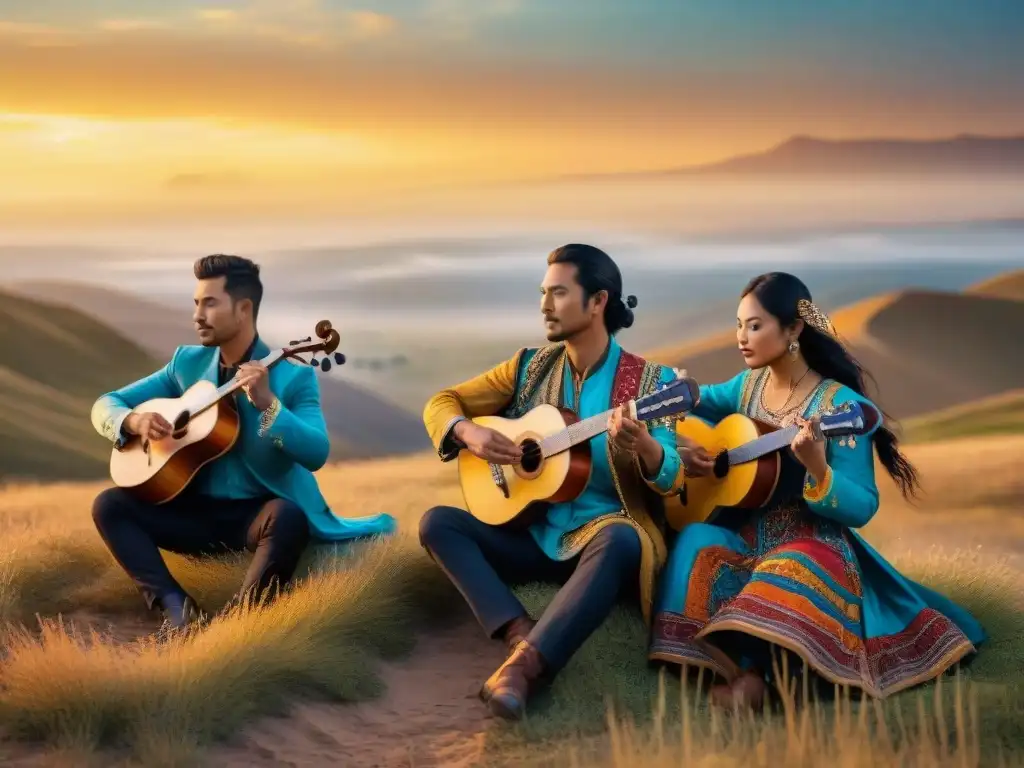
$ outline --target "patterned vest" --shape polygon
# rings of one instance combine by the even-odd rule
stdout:
[[[607,440],[609,465],[622,507],[622,513],[602,516],[565,535],[559,548],[565,559],[574,556],[603,528],[610,524],[629,524],[638,532],[642,550],[640,579],[641,605],[645,621],[649,622],[656,578],[665,562],[667,556],[663,530],[663,508],[661,498],[649,489],[641,477],[639,464],[632,455],[620,450],[612,440]],[[547,403],[561,408],[564,404],[565,367],[568,363],[564,343],[555,343],[539,349],[527,365],[523,383],[502,415],[508,418],[518,418],[536,406]],[[610,407],[615,407],[655,391],[663,368],[621,349],[619,362],[613,381]],[[670,416],[664,422],[672,427]]]

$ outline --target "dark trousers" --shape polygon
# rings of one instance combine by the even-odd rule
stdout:
[[[610,525],[598,532],[578,556],[562,563],[548,557],[527,530],[516,531],[484,524],[464,510],[452,507],[434,507],[426,513],[420,522],[420,541],[461,593],[489,637],[494,638],[508,622],[527,613],[509,586],[536,581],[553,581],[563,585],[527,639],[543,656],[548,674],[553,675],[559,671],[588,637],[609,615],[622,589],[637,584],[641,551],[638,533],[628,525]]]
[[[151,609],[169,594],[185,595],[184,591],[171,575],[158,550],[162,549],[186,555],[201,555],[246,550],[255,553],[239,592],[244,597],[258,596],[273,583],[282,586],[291,579],[299,559],[309,540],[308,523],[302,510],[290,502],[272,497],[238,500],[213,498],[185,492],[169,502],[156,506],[139,501],[126,490],[114,487],[103,491],[93,503],[93,519],[100,534],[114,557],[135,582]]]

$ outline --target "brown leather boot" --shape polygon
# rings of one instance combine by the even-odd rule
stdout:
[[[492,713],[504,719],[517,720],[523,716],[528,696],[541,679],[544,669],[544,661],[536,649],[524,640],[517,645],[509,657],[484,684],[480,693],[482,699],[487,702]]]
[[[525,640],[537,622],[528,616],[523,616],[515,618],[507,624],[503,636],[504,641],[507,647],[507,655],[511,655],[515,648],[521,641]]]
[[[767,687],[763,679],[759,675],[752,673],[744,673],[730,683],[713,686],[710,692],[711,705],[725,709],[751,710],[758,712],[762,710],[767,692]]]

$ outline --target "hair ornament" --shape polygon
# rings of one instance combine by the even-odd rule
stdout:
[[[806,323],[822,334],[836,338],[837,336],[834,326],[828,316],[823,312],[812,302],[806,299],[800,299],[797,304],[797,308],[798,316]]]
[[[638,303],[637,297],[634,295],[628,295],[624,302],[627,307],[631,309],[636,307]]]

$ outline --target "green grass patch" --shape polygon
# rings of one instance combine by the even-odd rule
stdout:
[[[908,421],[904,428],[906,443],[930,443],[953,439],[1002,435],[1024,434],[1024,391],[1014,391],[1007,394],[960,406]]]
[[[106,476],[111,446],[91,428],[89,417],[92,404],[99,395],[155,371],[160,365],[128,338],[86,314],[58,304],[51,304],[0,291],[0,348],[4,353],[0,371],[0,398],[7,406],[0,413],[0,481],[14,478],[95,479]]]

